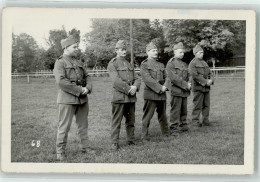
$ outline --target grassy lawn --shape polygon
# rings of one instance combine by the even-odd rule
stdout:
[[[69,134],[67,149],[67,153],[68,159],[64,162],[73,163],[133,163],[188,164],[213,164],[242,165],[244,160],[244,105],[245,83],[244,79],[220,79],[216,80],[211,92],[211,103],[210,120],[213,125],[200,128],[189,122],[190,131],[181,134],[177,137],[162,138],[157,118],[155,114],[151,122],[150,129],[151,141],[144,143],[140,141],[141,131],[141,124],[143,101],[143,84],[137,96],[138,100],[136,107],[136,128],[135,132],[137,141],[137,145],[132,147],[127,146],[125,140],[125,132],[124,121],[122,121],[120,137],[120,143],[121,149],[117,152],[110,151],[111,90],[111,82],[106,78],[93,78],[93,82],[94,88],[92,93],[89,97],[90,112],[89,113],[89,132],[90,146],[96,149],[96,154],[89,155],[79,153],[79,139],[77,135],[76,125],[74,121]],[[57,112],[58,107],[56,103],[57,93],[58,89],[53,79],[42,81],[34,81],[29,84],[17,81],[12,84],[12,124],[11,158],[12,162],[56,162],[55,145],[58,113]],[[188,121],[190,122],[191,104],[192,94],[188,100]],[[40,140],[40,147],[32,146],[32,140]],[[169,107],[170,98],[168,94],[167,107],[167,115],[169,115],[170,105]]]

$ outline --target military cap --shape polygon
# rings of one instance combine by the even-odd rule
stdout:
[[[124,40],[118,40],[118,42],[116,44],[115,48],[118,49],[126,49],[126,41]]]
[[[182,49],[184,50],[184,47],[182,42],[178,42],[180,43],[174,45],[173,50]]]
[[[66,38],[61,40],[61,43],[62,49],[66,48],[66,47],[79,42],[77,39],[75,39],[71,34],[70,36]]]
[[[146,52],[148,52],[152,49],[157,49],[156,45],[152,42],[150,42],[146,47]]]
[[[197,52],[202,51],[204,50],[200,47],[202,46],[196,45],[193,49],[193,53],[195,56]]]

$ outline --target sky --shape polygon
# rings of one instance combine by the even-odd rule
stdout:
[[[21,33],[25,33],[32,36],[36,41],[39,46],[45,49],[49,48],[48,47],[48,43],[47,45],[46,40],[47,39],[49,35],[49,31],[52,30],[56,29],[58,30],[62,29],[63,24],[67,32],[74,28],[75,28],[81,32],[81,39],[85,33],[92,31],[91,30],[91,19],[81,19],[81,21],[78,21],[79,17],[72,16],[69,14],[61,15],[63,14],[53,15],[53,13],[42,13],[40,14],[33,14],[26,16],[20,16],[14,17],[14,19],[15,23],[13,24],[12,31],[15,35],[19,35]],[[81,41],[81,43],[79,47],[84,50],[84,45]]]

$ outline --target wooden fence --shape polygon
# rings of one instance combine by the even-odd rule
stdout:
[[[245,67],[243,66],[239,66],[237,67],[223,67],[211,68],[214,74],[216,79],[221,78],[245,78]],[[28,73],[12,73],[12,78],[15,82],[19,80],[20,79],[26,79],[28,84],[29,83],[30,83],[32,78],[38,79],[36,78],[45,79],[54,78],[54,75],[52,70],[45,70],[43,71],[39,71]],[[108,71],[106,70],[88,70],[88,74],[93,77],[109,77]],[[140,71],[140,69],[135,69],[135,70],[138,74]]]

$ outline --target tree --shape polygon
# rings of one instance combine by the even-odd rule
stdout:
[[[33,70],[34,68],[34,61],[36,57],[36,53],[38,49],[38,46],[36,42],[33,37],[27,34],[23,33],[22,33],[19,35],[12,34],[12,71],[16,70],[19,72],[29,72]]]
[[[115,55],[115,46],[116,42],[120,39],[124,39],[130,44],[130,19],[92,19],[92,32],[85,34],[86,40],[86,50],[85,52],[86,56],[92,60],[94,59],[96,63],[95,65],[102,66],[106,67],[108,63]],[[136,54],[145,52],[146,43],[147,44],[152,40],[151,32],[152,30],[150,25],[150,21],[147,19],[133,19],[133,45],[134,53]],[[129,54],[130,50],[128,50],[127,58],[129,59],[130,55]]]
[[[191,53],[194,46],[198,44],[205,48],[205,54],[204,59],[209,59],[214,57],[223,62],[229,58],[233,56],[233,51],[237,45],[243,45],[245,41],[244,37],[245,35],[245,26],[242,26],[244,22],[238,21],[216,20],[174,20],[164,20],[162,22],[165,39],[168,45],[168,48],[166,48],[166,52],[170,52],[172,50],[172,46],[180,41],[183,42],[189,53],[183,58],[185,59],[189,58],[189,61],[185,60],[188,62],[192,59],[193,55]]]

